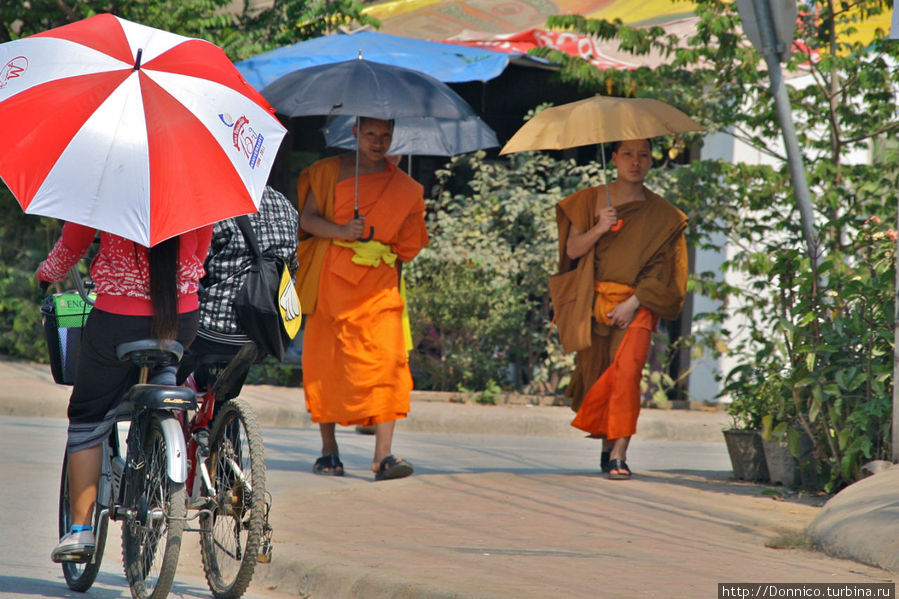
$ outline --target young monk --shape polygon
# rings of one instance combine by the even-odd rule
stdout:
[[[298,182],[300,214],[297,285],[303,311],[308,314],[304,336],[303,369],[306,404],[313,421],[320,424],[322,454],[313,467],[315,473],[340,476],[344,473],[335,436],[336,424],[375,426],[375,449],[372,467],[376,480],[399,478],[413,474],[412,463],[394,456],[391,449],[396,419],[404,418],[409,412],[412,383],[403,325],[404,300],[400,297],[400,263],[411,261],[428,242],[422,187],[385,158],[392,139],[393,122],[363,117],[354,133],[358,141],[359,161],[358,191],[359,217],[354,215],[356,156],[352,153],[321,160],[302,172]],[[373,231],[372,241],[359,241]]]
[[[600,467],[613,479],[630,479],[631,472],[626,462],[626,453],[630,438],[635,432],[641,404],[640,384],[652,334],[659,318],[675,319],[682,308],[685,296],[688,267],[684,232],[688,220],[682,212],[644,186],[644,179],[652,165],[650,140],[628,140],[613,144],[612,162],[617,168],[617,179],[609,185],[610,206],[603,185],[578,191],[556,205],[560,241],[560,272],[572,270],[580,259],[593,259],[595,291],[590,346],[577,353],[575,370],[566,393],[572,400],[572,409],[578,412],[572,425],[604,440]]]

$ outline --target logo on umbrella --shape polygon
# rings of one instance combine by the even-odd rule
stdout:
[[[251,168],[256,168],[261,162],[262,157],[264,153],[263,135],[257,132],[249,126],[249,119],[242,114],[235,122],[229,114],[224,113],[219,115],[220,120],[227,126],[232,128],[232,135],[234,146],[237,150],[242,150],[247,157]]]
[[[9,80],[20,76],[28,67],[28,61],[26,57],[22,56],[17,56],[6,63],[0,71],[0,90],[8,84]]]

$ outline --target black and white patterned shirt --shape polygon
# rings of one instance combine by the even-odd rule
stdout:
[[[244,283],[248,271],[255,259],[234,218],[214,224],[212,240],[205,264],[206,276],[201,280],[200,305],[200,325],[198,335],[211,340],[228,343],[242,343],[248,339],[239,328],[232,305],[234,299]],[[276,255],[284,260],[293,276],[298,266],[296,254],[298,223],[298,213],[284,195],[266,185],[259,207],[259,211],[248,216],[263,254]]]

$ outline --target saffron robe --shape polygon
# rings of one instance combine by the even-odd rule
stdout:
[[[628,329],[607,326],[591,317],[591,345],[576,354],[576,367],[565,394],[572,399],[572,409],[578,412],[573,425],[596,436],[611,439],[629,436],[635,432],[640,408],[640,382],[650,343],[651,334],[658,318],[675,319],[683,306],[688,272],[688,261],[684,231],[688,220],[683,213],[655,193],[645,189],[646,201],[626,203],[615,208],[623,224],[620,230],[607,232],[597,242],[592,255],[595,281],[616,283],[633,287],[641,306]],[[595,208],[598,202],[606,203],[603,187],[593,187],[576,192],[557,204],[557,223],[559,231],[560,273],[576,268],[577,261],[568,258],[565,249],[572,224],[582,233],[596,224]]]
[[[402,327],[403,302],[400,295],[397,269],[382,261],[375,267],[353,263],[354,249],[333,244],[330,240],[316,239],[298,251],[298,256],[313,258],[298,271],[297,286],[309,295],[311,286],[315,293],[314,308],[307,318],[302,359],[306,406],[314,422],[369,425],[405,417],[409,410],[412,381]],[[386,160],[384,172],[364,175],[359,178],[359,214],[365,217],[365,235],[374,226],[374,239],[389,246],[401,262],[411,261],[428,242],[424,219],[423,187]],[[354,217],[355,178],[338,181],[339,156],[317,162],[302,173],[298,185],[301,212],[310,188],[316,198],[320,214],[339,224],[344,224]],[[315,254],[320,253],[320,266],[314,263]],[[308,277],[317,277],[312,286]]]

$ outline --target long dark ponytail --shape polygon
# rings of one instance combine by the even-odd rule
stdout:
[[[151,334],[157,339],[176,339],[178,327],[178,310],[177,279],[179,244],[179,237],[175,236],[149,248],[150,294],[154,312],[151,327]]]

